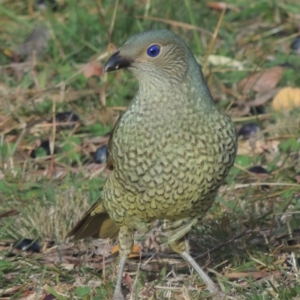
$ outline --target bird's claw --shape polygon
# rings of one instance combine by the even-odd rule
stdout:
[[[121,292],[116,292],[118,293],[115,292],[113,297],[112,300],[125,300],[125,298],[122,294]]]

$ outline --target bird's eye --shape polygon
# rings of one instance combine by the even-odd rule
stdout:
[[[151,57],[155,57],[159,55],[160,51],[160,46],[158,45],[153,45],[149,47],[147,51],[147,54]]]

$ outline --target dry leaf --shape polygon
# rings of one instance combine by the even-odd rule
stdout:
[[[93,76],[102,76],[103,74],[103,65],[100,63],[96,61],[93,61],[89,62],[83,66],[83,75],[87,78],[89,78]]]
[[[123,279],[126,284],[131,291],[132,291],[132,280],[129,274],[127,273],[126,272]]]
[[[134,245],[132,249],[132,251],[130,255],[129,254],[129,258],[133,258],[140,257],[141,250],[140,246],[136,245]],[[115,245],[112,250],[111,253],[112,254],[113,254],[119,251],[119,245]]]
[[[279,140],[272,140],[256,139],[252,138],[254,139],[243,140],[239,140],[238,143],[238,155],[245,155],[254,156],[252,155],[267,153],[271,155],[269,156],[274,156],[278,151],[278,146],[280,142]]]
[[[212,65],[221,66],[225,66],[237,68],[238,70],[242,70],[243,68],[243,62],[241,62],[237,60],[232,59],[228,57],[217,55],[209,55],[208,58],[208,62],[212,64]]]
[[[261,72],[253,74],[248,77],[241,80],[238,84],[238,90],[242,93],[246,94],[253,90],[259,93],[267,92],[270,90],[275,88],[280,81],[282,77],[283,73],[283,67],[279,66],[274,67]]]
[[[2,53],[8,57],[13,58],[14,54],[14,52],[13,51],[8,49],[4,49],[3,51],[4,52]]]
[[[10,89],[6,84],[2,83],[0,83],[0,96],[5,96],[10,94]]]
[[[237,7],[233,5],[225,3],[226,2],[207,2],[206,5],[210,8],[216,10],[221,11],[225,9],[230,9],[236,12],[240,12],[240,9]]]
[[[287,87],[282,89],[281,89],[274,98],[272,103],[272,107],[277,111],[288,111],[296,107],[300,107],[300,88],[297,88]]]
[[[3,218],[9,217],[19,214],[19,212],[15,209],[11,209],[7,211],[0,214],[0,219]]]
[[[227,278],[232,279],[251,278],[257,279],[261,278],[265,278],[265,277],[270,275],[270,274],[276,278],[278,278],[281,274],[280,270],[277,270],[273,272],[269,272],[265,270],[261,270],[263,271],[258,271],[240,272],[235,272],[229,273],[225,275]]]
[[[30,34],[24,43],[20,44],[15,50],[14,53],[17,57],[28,58],[34,51],[38,55],[42,54],[45,50],[48,44],[48,40],[50,39],[50,35],[47,28],[46,28],[42,26],[36,26]]]

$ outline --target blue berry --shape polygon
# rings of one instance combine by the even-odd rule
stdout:
[[[252,172],[250,173],[263,174],[269,174],[269,173],[266,169],[261,166],[255,166],[248,168],[248,171]]]
[[[258,133],[260,130],[260,129],[256,124],[252,123],[246,123],[248,124],[243,124],[241,128],[238,131],[238,136],[241,136],[246,139],[251,137]]]
[[[295,38],[291,44],[291,46],[290,46],[293,51],[298,54],[300,54],[300,36],[299,36]]]
[[[101,164],[106,162],[107,156],[107,145],[105,144],[98,148],[94,154],[94,162],[98,164]]]
[[[37,241],[31,239],[25,238],[14,243],[13,248],[18,249],[24,251],[29,251],[37,253],[40,252],[40,246]]]

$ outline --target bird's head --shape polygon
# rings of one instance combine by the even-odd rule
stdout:
[[[127,40],[125,44],[114,54],[110,57],[105,66],[105,71],[108,72],[124,68],[126,68],[130,71],[137,77],[139,81],[167,81],[171,83],[178,83],[184,80],[188,71],[192,65],[195,68],[199,68],[192,54],[182,39],[175,34],[167,30],[156,30],[154,31],[147,31],[134,36]],[[194,66],[196,63],[197,67]]]

